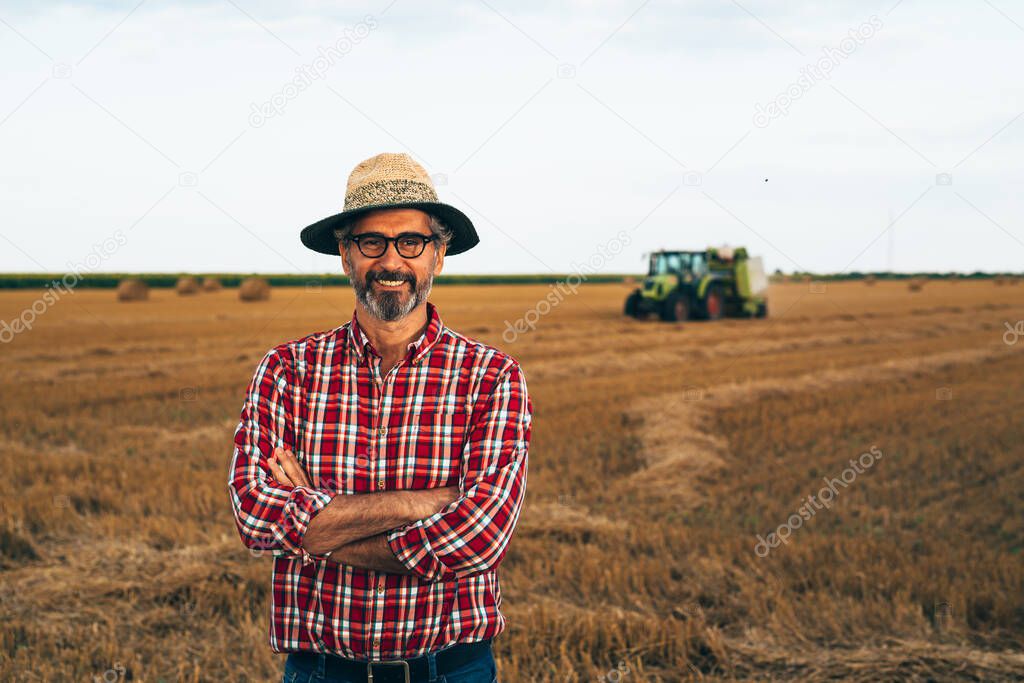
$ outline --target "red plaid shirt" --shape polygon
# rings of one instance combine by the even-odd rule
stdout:
[[[496,349],[458,334],[444,325],[434,304],[427,302],[428,326],[403,359],[383,378],[380,373],[381,358],[359,326],[356,316],[342,326],[276,346],[263,357],[250,384],[235,434],[229,486],[237,526],[245,546],[274,554],[270,643],[274,652],[313,651],[364,659],[410,658],[460,642],[471,642],[498,635],[505,627],[496,568],[505,554],[525,496],[532,407],[522,370],[516,360]],[[300,546],[309,522],[335,495],[459,485],[462,497],[438,513],[387,533],[391,550],[413,575],[392,574],[340,564],[311,555]],[[283,485],[272,479],[267,458],[277,446],[290,448],[309,476],[313,488]]]

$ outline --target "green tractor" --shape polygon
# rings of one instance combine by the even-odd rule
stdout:
[[[744,247],[734,249],[724,248],[709,248],[704,251],[657,251],[650,254],[649,271],[641,286],[632,292],[626,299],[624,313],[638,319],[646,318],[650,313],[657,313],[663,321],[680,321],[690,319],[716,320],[722,317],[767,317],[766,289],[768,284],[760,257],[750,257]]]

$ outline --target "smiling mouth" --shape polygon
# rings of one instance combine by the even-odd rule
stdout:
[[[373,281],[385,287],[393,288],[401,286],[405,284],[407,280],[386,280],[376,279]]]

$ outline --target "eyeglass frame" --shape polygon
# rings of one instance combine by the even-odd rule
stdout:
[[[437,234],[425,235],[420,233],[410,232],[404,232],[395,237],[388,237],[382,233],[374,232],[367,232],[354,235],[348,235],[343,239],[347,242],[356,242],[357,248],[362,255],[367,258],[380,258],[384,256],[393,242],[396,253],[403,258],[411,260],[417,258],[423,254],[428,243],[437,242],[440,238]],[[383,251],[379,255],[371,256],[364,252],[359,240],[364,237],[376,237],[385,241],[385,246]],[[407,256],[400,251],[398,247],[398,240],[410,237],[416,237],[422,240],[420,251],[414,256]]]

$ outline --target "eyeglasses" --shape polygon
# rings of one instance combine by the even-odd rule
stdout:
[[[428,236],[416,233],[405,233],[393,238],[387,237],[378,233],[365,233],[349,236],[347,240],[356,243],[359,250],[362,255],[369,258],[377,258],[383,256],[389,244],[393,242],[396,250],[402,257],[411,259],[420,256],[423,252],[427,244],[436,240],[436,235]]]

